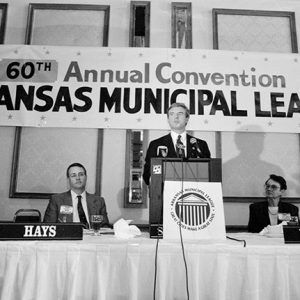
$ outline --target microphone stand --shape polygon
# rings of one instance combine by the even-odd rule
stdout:
[[[187,299],[189,300],[189,296],[188,277],[188,272],[186,259],[185,255],[185,251],[183,242],[182,231],[181,223],[183,218],[183,209],[181,209],[179,216],[179,226],[180,240],[182,251],[183,258],[185,269],[186,287]],[[179,154],[181,161],[181,201],[183,207],[183,194],[184,174],[184,146],[183,146],[179,148]]]
[[[157,233],[156,242],[155,253],[154,272],[154,276],[153,295],[153,300],[157,299],[156,298],[156,294],[155,296],[156,290],[157,272],[157,264],[158,248],[160,237],[159,239],[159,234],[158,232],[159,228],[157,228]],[[167,156],[167,152],[162,152],[163,155],[161,156],[163,157],[162,164],[163,168],[165,167],[166,158]],[[163,224],[163,203],[161,203],[161,211],[159,223]],[[164,184],[165,178],[165,173],[164,168],[163,171],[163,175],[162,184]]]

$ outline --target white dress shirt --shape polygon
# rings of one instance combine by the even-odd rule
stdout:
[[[77,199],[78,194],[71,190],[72,203],[73,209],[73,222],[80,222],[77,206],[78,202],[78,197]],[[83,208],[83,209],[85,213],[86,218],[90,226],[89,217],[87,206],[86,196],[86,192],[84,191],[80,196],[82,197],[81,200]]]
[[[175,150],[176,150],[176,145],[178,137],[179,134],[180,136],[181,136],[181,140],[184,146],[184,153],[186,158],[187,156],[187,134],[185,130],[184,132],[180,134],[176,133],[176,132],[171,131],[171,135],[173,142]]]

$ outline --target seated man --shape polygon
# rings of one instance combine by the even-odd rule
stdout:
[[[80,222],[84,224],[86,229],[90,227],[90,215],[103,215],[103,219],[102,226],[109,226],[109,220],[108,220],[105,202],[103,198],[99,196],[90,194],[85,191],[87,176],[85,167],[78,163],[72,163],[67,169],[66,174],[69,182],[70,190],[63,193],[52,195],[45,212],[44,218],[44,222],[50,223],[63,222]],[[63,220],[63,215],[67,219]]]
[[[298,207],[289,203],[281,201],[281,197],[284,192],[287,188],[286,180],[283,177],[271,174],[269,178],[265,183],[266,201],[250,204],[250,211],[248,227],[248,232],[259,232],[263,229],[269,225],[276,225],[282,222],[279,217],[279,213],[288,213],[292,216],[298,216]]]

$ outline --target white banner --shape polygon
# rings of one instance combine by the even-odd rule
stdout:
[[[0,45],[0,125],[5,126],[81,127],[90,128],[163,129],[169,129],[165,113],[172,102],[183,102],[190,108],[191,114],[188,130],[227,131],[300,132],[300,101],[299,97],[300,77],[300,60],[298,54],[286,54],[241,52],[213,50],[141,48],[71,47],[20,45]]]
[[[183,239],[213,239],[217,240],[226,238],[224,214],[221,183],[213,182],[195,182],[165,181],[164,188],[164,193],[163,197],[164,201],[163,210],[163,235],[164,239],[180,239],[180,227]]]

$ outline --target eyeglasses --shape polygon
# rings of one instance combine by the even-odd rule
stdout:
[[[280,188],[281,187],[275,186],[277,185],[272,185],[266,184],[265,186],[265,190],[266,189],[276,190]]]
[[[77,174],[75,173],[70,174],[70,176],[68,177],[72,178],[76,178],[77,176],[80,177],[84,177],[85,175],[85,173],[81,172]]]

